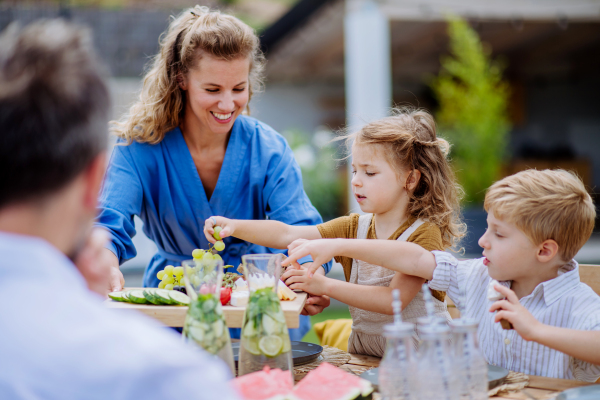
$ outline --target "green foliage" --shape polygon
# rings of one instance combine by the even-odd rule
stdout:
[[[336,152],[337,146],[331,143],[333,136],[328,130],[319,130],[313,135],[297,130],[289,130],[283,133],[292,149],[301,168],[304,188],[313,205],[320,213],[324,221],[339,217],[345,213],[342,209],[345,192],[345,183],[342,169],[337,169]]]
[[[490,53],[481,42],[477,33],[463,19],[453,18],[449,20],[450,56],[442,57],[440,73],[430,84],[439,102],[440,107],[436,118],[443,136],[447,138],[453,146],[451,155],[458,180],[465,190],[465,200],[477,203],[483,202],[486,188],[499,178],[501,164],[504,158],[510,129],[507,108],[509,97],[509,85],[501,79],[503,67],[498,61],[491,60]]]

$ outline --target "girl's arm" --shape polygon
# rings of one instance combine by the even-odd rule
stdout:
[[[236,220],[217,216],[206,219],[204,230],[205,235],[209,242],[214,244],[216,240],[213,236],[215,223],[222,228],[219,234],[221,238],[232,236],[262,246],[280,249],[286,249],[289,244],[295,240],[300,238],[309,239],[320,239],[321,237],[318,228],[314,225],[303,226],[301,225],[290,225],[274,220]],[[328,263],[330,259],[318,265]]]
[[[283,262],[283,266],[290,265],[297,260],[307,255],[311,255],[313,259],[313,264],[307,264],[308,276],[312,276],[321,264],[328,261],[335,256],[344,256],[360,260],[405,274],[431,280],[436,266],[435,258],[432,253],[413,243],[388,240],[354,239],[323,239],[319,240],[297,240],[288,246],[290,256]]]
[[[505,319],[509,321],[517,332],[524,340],[536,342],[586,362],[600,365],[600,331],[588,331],[557,327],[541,323],[522,305],[514,291],[501,285],[494,285],[495,290],[506,296],[505,300],[495,302],[490,308],[490,312],[497,311],[494,317],[496,322]]]
[[[425,280],[417,277],[396,273],[389,287],[361,285],[354,284],[325,277],[321,274],[316,274],[310,279],[305,269],[290,269],[281,277],[291,289],[301,289],[312,295],[329,296],[348,305],[365,310],[389,315],[393,314],[392,303],[392,289],[400,289],[403,308],[410,303],[417,294]]]

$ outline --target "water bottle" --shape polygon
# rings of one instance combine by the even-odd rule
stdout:
[[[417,353],[417,394],[416,398],[420,400],[458,400],[458,392],[456,366],[453,361],[453,354],[450,344],[450,328],[444,324],[433,323],[426,325],[420,327],[420,337],[421,341],[419,349]]]
[[[488,391],[487,364],[478,346],[477,335],[478,322],[474,319],[470,318],[459,318],[450,322],[454,345],[453,346],[454,358],[458,375],[458,385],[460,400],[481,400],[488,399]]]
[[[384,335],[386,338],[386,349],[379,368],[379,389],[383,400],[415,400],[414,391],[416,389],[415,380],[415,356],[413,348],[413,342],[414,324],[403,322],[385,325],[384,328]]]

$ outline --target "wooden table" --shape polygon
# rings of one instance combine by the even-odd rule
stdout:
[[[107,299],[104,304],[109,308],[119,310],[137,310],[153,318],[170,327],[183,327],[184,322],[188,307],[182,306],[163,306],[147,304],[138,304],[119,302]],[[307,296],[305,292],[300,293],[296,293],[297,297],[292,301],[281,301],[282,307],[288,328],[299,328],[299,316],[304,306]],[[231,328],[241,328],[242,326],[245,307],[224,306],[223,311],[227,326]]]
[[[529,384],[525,389],[520,391],[507,393],[501,393],[490,398],[496,399],[529,400],[533,398],[537,400],[544,400],[553,398],[563,391],[568,389],[594,384],[585,382],[570,380],[533,376],[529,376]],[[349,372],[359,375],[370,368],[378,367],[381,359],[377,357],[351,354],[352,357],[348,363],[340,367]]]

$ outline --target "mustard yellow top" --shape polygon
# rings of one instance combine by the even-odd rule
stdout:
[[[349,216],[345,216],[337,218],[322,224],[317,225],[318,230],[323,238],[344,238],[351,239],[357,237],[359,214],[354,213]],[[406,241],[417,244],[429,251],[436,250],[444,250],[440,230],[437,226],[428,222],[424,222]],[[349,280],[352,267],[352,258],[341,256],[336,256],[335,260],[343,266],[346,281]],[[413,224],[416,218],[411,217],[400,226],[387,240],[397,240],[400,235]],[[367,234],[367,239],[377,239],[374,222],[376,218],[372,218]],[[437,291],[432,291],[433,296],[440,301],[444,301],[445,296],[445,292]]]

